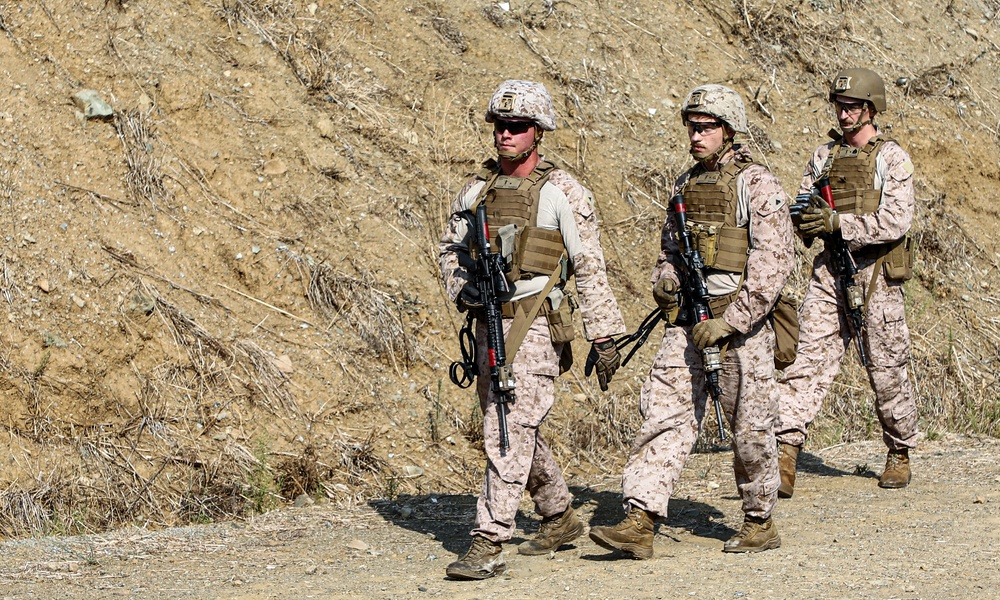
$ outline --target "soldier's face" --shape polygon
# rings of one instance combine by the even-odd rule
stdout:
[[[859,123],[866,120],[870,120],[871,116],[868,103],[844,96],[836,95],[832,104],[832,106],[839,124],[844,131],[848,131],[852,129]]]
[[[523,119],[507,120],[497,119],[494,123],[494,132],[495,144],[500,156],[516,156],[529,150],[534,143],[536,134],[536,127],[532,121]]]
[[[698,114],[689,114],[686,121],[690,144],[690,153],[697,160],[702,160],[716,153],[725,143],[726,128],[724,123],[711,116]]]

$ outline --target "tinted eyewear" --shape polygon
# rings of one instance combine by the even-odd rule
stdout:
[[[517,121],[499,120],[499,119],[494,122],[494,130],[497,134],[506,131],[513,135],[518,135],[524,133],[535,124],[531,121]]]
[[[720,121],[697,122],[691,121],[686,122],[689,133],[709,134],[713,133],[724,124]]]
[[[838,113],[843,111],[851,115],[860,113],[866,104],[864,102],[854,103],[846,103],[834,100],[834,104],[835,108]]]

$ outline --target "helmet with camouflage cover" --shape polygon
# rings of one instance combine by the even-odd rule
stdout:
[[[885,86],[883,80],[873,71],[862,68],[855,68],[839,71],[831,83],[829,101],[833,102],[836,96],[840,96],[864,101],[872,103],[877,112],[884,112],[886,108]]]
[[[498,119],[530,119],[543,130],[552,131],[556,130],[556,121],[552,98],[543,84],[524,80],[507,80],[502,83],[494,93],[490,101],[485,117],[486,123],[493,123]]]
[[[748,132],[745,106],[738,92],[728,87],[716,84],[707,84],[698,87],[691,91],[686,98],[681,109],[682,119],[686,121],[689,114],[702,114],[714,117],[724,122],[735,132],[744,134]]]

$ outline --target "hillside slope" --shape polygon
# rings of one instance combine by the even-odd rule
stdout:
[[[719,0],[493,4],[263,0],[81,0],[67,3],[39,2],[0,2],[0,66],[7,98],[0,112],[0,198],[4,206],[0,285],[8,316],[0,332],[0,421],[9,433],[10,458],[1,469],[0,522],[6,535],[101,529],[139,521],[159,525],[246,515],[307,493],[347,506],[368,498],[477,488],[481,470],[472,395],[447,382],[447,365],[457,357],[458,316],[440,290],[435,248],[453,193],[492,149],[482,114],[490,92],[505,78],[540,79],[552,90],[561,119],[542,147],[596,192],[611,278],[632,327],[649,311],[648,280],[671,180],[689,164],[677,110],[691,87],[709,81],[731,84],[747,98],[755,151],[793,191],[809,153],[833,123],[824,97],[828,80],[841,66],[870,65],[889,81],[889,110],[880,123],[910,151],[917,167],[919,264],[908,289],[923,430],[998,434],[996,269],[1000,268],[996,230],[1000,216],[1000,94],[996,0],[837,2],[726,3]],[[577,367],[560,381],[560,402],[550,425],[571,479],[617,472],[635,422],[635,396],[651,357],[647,348],[603,397]],[[874,432],[856,365],[842,379],[824,417],[830,440],[867,439]],[[111,105],[114,116],[87,118],[72,96],[89,88]]]

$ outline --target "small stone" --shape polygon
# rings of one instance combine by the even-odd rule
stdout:
[[[420,476],[424,474],[424,469],[418,466],[412,465],[407,465],[403,467],[403,473],[408,477],[416,477]]]
[[[318,567],[314,565],[306,569],[305,574],[310,575],[314,575],[318,572]]]
[[[347,547],[351,549],[362,551],[368,550],[370,547],[368,544],[358,539],[354,539],[347,544]]]
[[[85,300],[74,294],[71,297],[73,301],[78,307],[79,308],[83,308],[87,305],[86,304]]]
[[[48,293],[52,290],[49,281],[46,279],[41,279],[36,282],[36,286],[44,293]]]
[[[986,499],[982,496],[977,496],[974,501],[973,503],[976,504],[984,504]]]
[[[334,138],[336,128],[334,122],[328,118],[319,119],[315,125],[322,138]]]
[[[113,108],[106,101],[102,99],[97,91],[89,89],[84,89],[75,93],[72,97],[74,102],[83,115],[85,119],[94,118],[105,118],[113,116],[114,112]]]
[[[303,493],[296,497],[293,505],[297,508],[302,508],[308,505],[314,504],[314,500],[307,494]]]
[[[293,373],[294,369],[290,357],[287,355],[280,355],[271,359],[274,366],[282,373],[287,375]]]
[[[263,171],[266,175],[273,176],[281,175],[287,172],[287,165],[280,159],[277,158],[266,161],[263,166]]]

